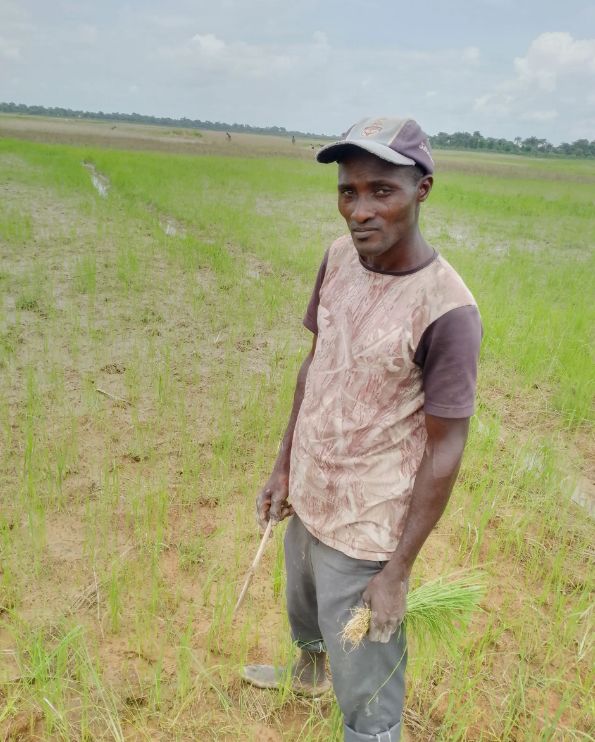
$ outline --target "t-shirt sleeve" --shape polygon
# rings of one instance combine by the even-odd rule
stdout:
[[[424,411],[434,416],[448,418],[463,418],[473,416],[475,409],[475,390],[477,378],[477,367],[483,331],[480,315],[477,306],[470,305],[457,308],[446,313],[433,322],[424,332],[415,353],[414,360],[422,369],[422,382],[425,396]]]
[[[312,293],[308,304],[306,313],[303,322],[304,326],[316,335],[318,334],[317,313],[320,300],[320,290],[325,276],[328,260],[329,251],[327,248],[318,272]]]

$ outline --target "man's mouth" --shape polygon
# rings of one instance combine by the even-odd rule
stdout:
[[[370,237],[379,231],[375,228],[363,228],[354,228],[351,230],[353,235],[360,239],[365,239]]]

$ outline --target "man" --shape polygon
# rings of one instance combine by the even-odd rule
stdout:
[[[444,511],[458,473],[472,416],[482,326],[475,300],[457,273],[426,241],[419,230],[420,206],[432,191],[434,165],[428,139],[415,120],[388,118],[364,119],[350,129],[343,141],[327,145],[316,154],[318,162],[338,162],[338,207],[351,233],[332,244],[324,257],[303,324],[314,333],[313,346],[299,371],[292,413],[272,475],[257,499],[257,516],[261,526],[290,517],[285,536],[288,613],[294,641],[301,651],[299,659],[287,672],[296,691],[316,697],[331,687],[325,669],[328,651],[334,690],[343,714],[345,742],[395,742],[400,739],[405,688],[406,640],[403,626],[409,577],[418,553]],[[369,636],[353,651],[344,651],[339,636],[354,606],[363,604],[372,608]],[[250,666],[243,669],[243,679],[259,687],[279,687],[279,671],[267,666]]]

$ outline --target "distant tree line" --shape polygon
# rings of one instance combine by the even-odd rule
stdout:
[[[308,132],[306,133],[295,130],[287,130],[283,127],[256,127],[242,124],[193,120],[187,118],[175,119],[167,117],[158,117],[136,113],[105,113],[101,111],[93,112],[57,107],[29,106],[28,105],[11,103],[0,103],[0,112],[65,118],[115,121],[181,128],[264,134],[280,136],[292,136],[334,140],[340,137],[320,135]]]
[[[452,134],[441,132],[429,138],[433,148],[440,149],[469,150],[489,151],[514,154],[541,156],[556,156],[573,157],[583,159],[595,158],[595,140],[590,142],[586,139],[579,139],[571,143],[563,142],[556,147],[546,139],[542,139],[532,136],[525,139],[517,137],[512,141],[502,138],[484,137],[478,130],[472,134],[465,132],[456,132]]]
[[[194,120],[186,118],[177,119],[139,114],[134,112],[130,114],[114,112],[110,113],[84,111],[58,107],[28,106],[24,104],[0,103],[0,112],[77,119],[88,119],[134,123],[181,128],[264,134],[280,136],[292,136],[330,140],[338,140],[340,136],[329,136],[294,130],[287,130],[283,127],[256,127],[243,124]],[[513,141],[502,138],[484,137],[478,130],[472,133],[464,132],[457,132],[450,134],[442,132],[428,138],[435,149],[470,150],[539,156],[543,157],[560,156],[584,159],[595,158],[595,140],[579,139],[571,143],[563,142],[557,147],[547,140],[532,136],[524,139],[517,137]]]

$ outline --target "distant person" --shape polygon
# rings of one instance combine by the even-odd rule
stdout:
[[[326,674],[327,651],[335,694],[343,714],[345,742],[397,742],[401,737],[407,646],[403,622],[410,576],[415,560],[446,507],[460,467],[474,405],[475,390],[482,326],[475,300],[459,275],[422,235],[419,225],[420,209],[432,190],[434,165],[427,136],[412,118],[366,118],[357,123],[343,140],[321,147],[315,158],[322,163],[338,162],[338,208],[350,232],[330,245],[323,258],[303,323],[313,334],[312,348],[298,373],[292,412],[272,474],[256,500],[257,519],[262,527],[289,517],[284,541],[287,578],[287,608],[292,637],[301,654],[289,671],[294,692],[316,698],[332,686]],[[371,607],[369,635],[351,652],[341,647],[340,635],[355,605]],[[242,679],[260,688],[279,688],[286,668],[257,665],[243,667]]]
[[[295,145],[296,140],[294,134],[292,137],[292,144]]]
[[[231,142],[231,138],[232,140],[230,133],[226,133],[226,137],[228,142]]]

